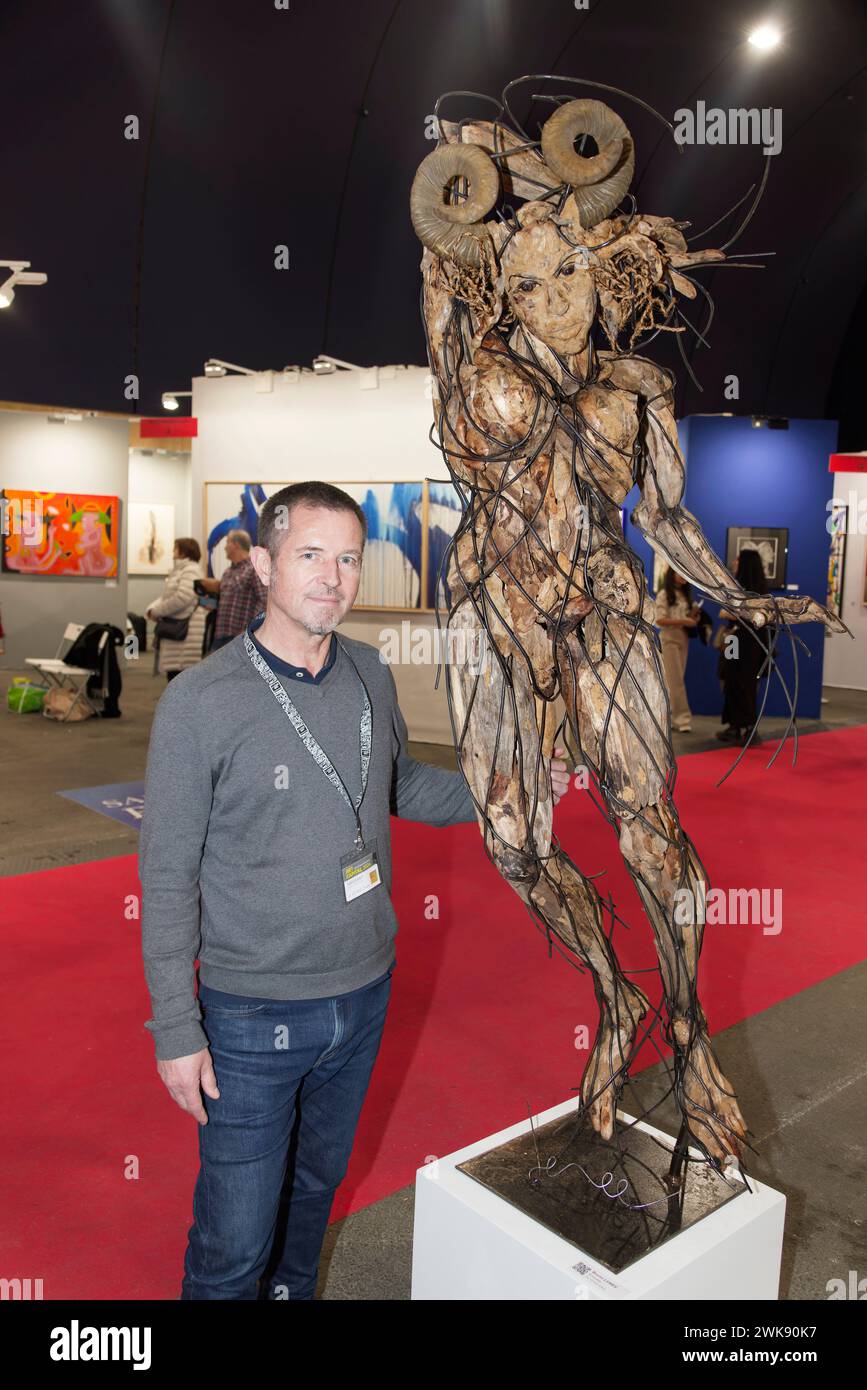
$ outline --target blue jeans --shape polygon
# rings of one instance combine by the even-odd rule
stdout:
[[[202,1097],[209,1123],[198,1126],[200,1167],[193,1198],[193,1217],[184,1264],[181,1300],[314,1299],[321,1249],[335,1192],[346,1172],[358,1120],[381,1039],[390,994],[393,965],[385,975],[365,987],[340,996],[309,1000],[269,1000],[223,993],[200,983],[199,997],[220,1098]]]

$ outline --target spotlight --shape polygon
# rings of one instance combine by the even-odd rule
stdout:
[[[314,358],[312,365],[314,372],[318,374],[329,374],[333,372],[338,368],[349,370],[364,371],[366,369],[354,364],[322,354]]]
[[[179,406],[179,403],[175,395],[171,393],[163,393],[162,398],[162,405],[164,409],[171,410],[177,410]]]
[[[257,375],[256,371],[248,368],[219,359],[208,359],[204,365],[204,373],[206,377],[223,377],[230,371],[245,375]]]
[[[748,42],[754,47],[762,51],[768,51],[778,45],[781,40],[781,33],[773,24],[765,24],[759,26],[748,35]]]
[[[760,416],[752,416],[751,423],[753,428],[761,428],[764,426],[765,422],[764,418]]]
[[[0,289],[0,309],[9,307],[15,298],[15,286],[25,285],[36,286],[47,283],[47,277],[45,273],[28,271],[31,262],[27,261],[0,260],[0,267],[8,269],[12,272],[7,278]]]

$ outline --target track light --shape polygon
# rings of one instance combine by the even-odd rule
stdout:
[[[179,409],[179,400],[183,397],[192,397],[192,391],[172,391],[162,393],[161,402],[164,409],[173,411]]]
[[[219,359],[207,359],[204,365],[204,373],[206,377],[223,377],[230,371],[246,375],[257,375],[256,371],[248,368]]]
[[[0,260],[0,268],[6,268],[12,272],[0,288],[0,309],[9,307],[15,298],[15,286],[38,286],[47,283],[47,274],[29,271],[30,261]]]
[[[338,368],[349,370],[364,371],[366,369],[359,366],[327,355],[320,355],[313,359],[312,367],[314,372],[318,374],[329,374],[333,372]]]

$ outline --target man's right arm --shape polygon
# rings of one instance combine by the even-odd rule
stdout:
[[[154,1036],[157,1060],[170,1060],[196,1053],[208,1046],[196,997],[194,965],[200,942],[199,872],[213,798],[212,764],[198,733],[195,711],[176,682],[168,686],[156,709],[149,748],[139,855],[139,871],[142,888],[142,955],[154,1018],[144,1024]]]

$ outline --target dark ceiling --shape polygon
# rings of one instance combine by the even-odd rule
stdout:
[[[5,0],[0,124],[4,137],[0,257],[27,259],[50,276],[47,287],[21,290],[0,319],[0,399],[136,412],[123,393],[128,373],[141,376],[140,413],[158,413],[163,389],[187,389],[210,355],[257,368],[309,363],[320,351],[361,364],[425,361],[418,305],[420,250],[408,218],[408,191],[416,166],[431,148],[424,125],[440,92],[464,88],[497,96],[507,82],[526,73],[567,74],[625,88],[672,120],[679,107],[762,107],[782,110],[782,150],[771,159],[766,195],[737,249],[776,252],[764,270],[726,268],[703,273],[717,306],[710,347],[689,352],[703,393],[680,370],[679,412],[731,410],[774,415],[843,415],[850,445],[866,446],[863,375],[851,367],[867,336],[867,177],[867,5],[861,0],[591,0],[587,11],[566,0],[294,0],[283,10],[269,0]],[[637,146],[636,182],[641,211],[690,219],[696,232],[726,213],[761,175],[764,161],[757,145],[693,146],[680,152],[655,118],[623,98],[608,98],[629,124]],[[781,47],[763,56],[744,42],[750,28],[774,18],[785,34]],[[552,108],[524,99],[516,107],[535,130]],[[470,100],[446,105],[445,116],[486,115],[488,109]],[[289,270],[274,270],[274,246],[289,247]],[[141,139],[123,138],[128,115],[140,117]],[[740,400],[724,399],[724,378],[738,376]],[[657,337],[651,352],[675,363],[670,343]],[[737,221],[727,216],[710,241],[724,240]]]

